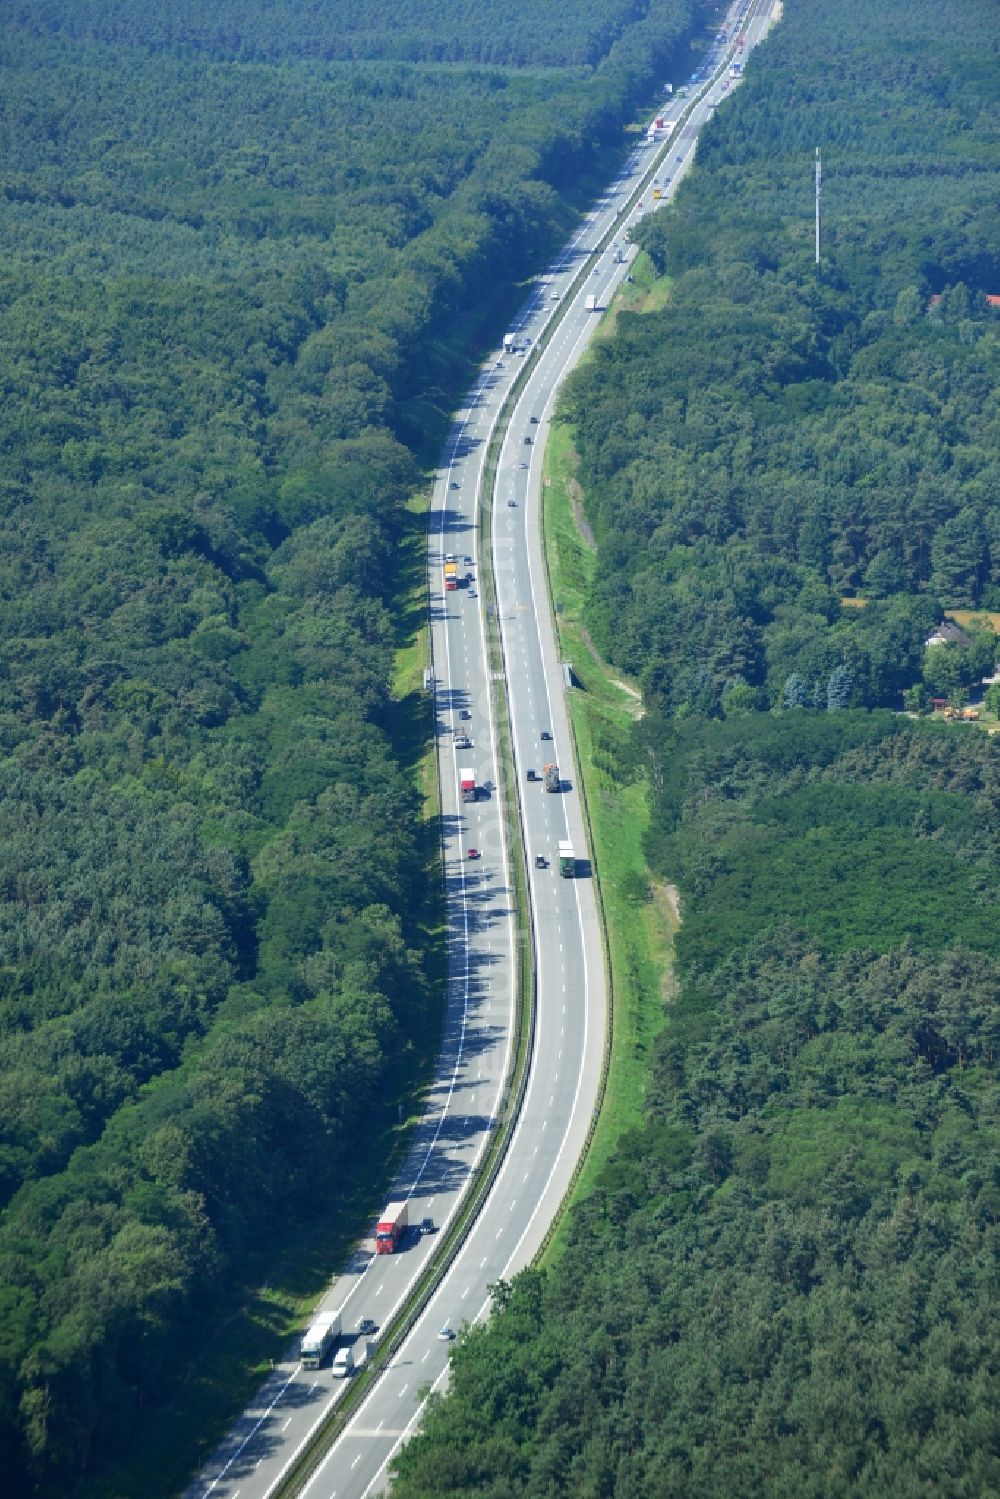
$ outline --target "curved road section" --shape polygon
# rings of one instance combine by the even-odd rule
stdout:
[[[731,83],[729,57],[742,58],[767,30],[772,4],[752,1],[733,10],[702,74],[663,114],[686,122],[655,149],[641,144],[568,246],[536,284],[512,331],[514,345],[488,360],[452,428],[433,494],[429,552],[432,645],[449,935],[447,1030],[428,1106],[392,1195],[407,1200],[410,1225],[396,1254],[376,1256],[372,1238],[360,1245],[317,1309],[340,1309],[345,1337],[360,1365],[371,1345],[358,1329],[363,1319],[385,1329],[428,1265],[439,1229],[448,1226],[490,1137],[508,1082],[518,945],[528,934],[517,922],[509,876],[512,824],[519,818],[524,837],[535,942],[537,1014],[531,1067],[524,1104],[493,1189],[450,1268],[394,1357],[301,1491],[314,1499],[360,1499],[384,1489],[390,1457],[419,1419],[427,1390],[446,1379],[451,1333],[487,1314],[490,1284],[530,1264],[568,1188],[591,1126],[600,1083],[607,1010],[601,941],[580,802],[575,789],[563,667],[558,659],[540,546],[541,462],[546,427],[559,384],[583,354],[597,322],[588,300],[603,308],[627,272],[632,252],[624,231],[644,210],[635,197],[658,182],[665,202],[693,160],[698,131]],[[343,1395],[348,1381],[302,1365],[296,1343],[187,1490],[184,1499],[269,1499],[282,1493],[297,1457]],[[479,591],[480,513],[489,516],[495,597],[516,774],[509,804],[503,799],[489,657]],[[490,505],[479,509],[487,451],[500,419],[506,424]],[[559,872],[559,843],[573,846],[573,877]],[[544,766],[558,766],[558,789],[545,789]],[[471,770],[477,795],[467,800],[460,783]],[[529,373],[514,401],[510,390],[528,360]],[[453,563],[460,586],[445,588],[446,566]],[[432,1219],[435,1232],[420,1232],[423,1219]]]

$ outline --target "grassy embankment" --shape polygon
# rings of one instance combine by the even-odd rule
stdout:
[[[646,785],[641,776],[623,778],[630,725],[642,710],[637,689],[614,674],[597,652],[583,622],[583,608],[595,558],[580,507],[571,430],[556,421],[551,430],[544,462],[544,533],[550,584],[557,614],[561,658],[570,661],[581,687],[571,693],[569,704],[586,790],[595,858],[598,865],[607,925],[614,998],[612,1042],[606,1094],[593,1140],[574,1192],[585,1196],[624,1131],[641,1125],[646,1048],[660,1025],[670,990],[670,958],[677,917],[673,890],[650,881],[641,845],[648,818]],[[618,309],[638,310],[661,305],[669,288],[663,283],[655,283],[649,263],[643,255],[633,268],[634,284],[627,285],[598,336],[604,336]],[[548,1258],[559,1257],[561,1233],[557,1230]]]

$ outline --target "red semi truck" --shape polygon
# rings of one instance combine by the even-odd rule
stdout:
[[[375,1241],[376,1253],[387,1254],[396,1252],[408,1221],[407,1202],[393,1202],[388,1205],[376,1226]]]
[[[472,769],[467,768],[459,770],[461,799],[464,802],[475,802],[477,798],[475,775]]]

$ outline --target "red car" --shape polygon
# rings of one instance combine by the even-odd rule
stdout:
[[[468,849],[467,855],[467,859],[474,860],[480,857],[479,851],[474,847]]]

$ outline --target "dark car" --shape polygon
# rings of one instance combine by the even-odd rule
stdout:
[[[532,442],[532,437],[526,433],[523,440],[525,445],[530,445]]]
[[[537,772],[532,767],[526,770],[526,778],[529,782],[533,782],[539,779]]]
[[[370,1336],[376,1334],[378,1330],[378,1326],[371,1318],[363,1318],[358,1325],[358,1331],[360,1336]]]
[[[552,736],[551,732],[546,730],[547,731],[541,731],[540,738],[543,741],[552,741]]]
[[[436,1232],[435,1224],[431,1217],[426,1217],[422,1219],[420,1226],[421,1233],[426,1234],[432,1234]]]
[[[547,861],[546,856],[539,854],[535,856],[535,867],[539,869],[545,869],[547,866]]]
[[[459,712],[459,718],[463,720],[470,720],[472,716],[471,711],[463,708]]]
[[[539,425],[539,418],[536,416],[532,416],[530,419],[530,423],[533,425]]]

